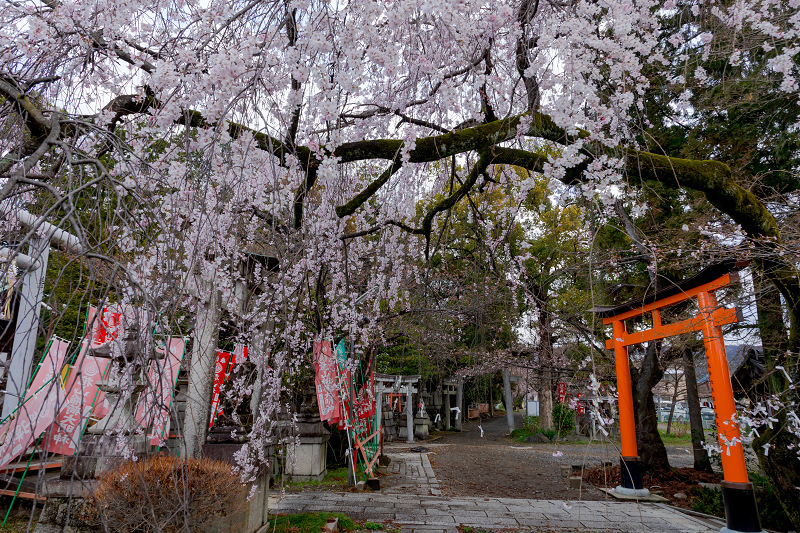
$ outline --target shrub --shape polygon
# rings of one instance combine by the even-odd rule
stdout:
[[[531,431],[526,428],[515,428],[511,433],[511,437],[517,441],[524,442],[525,438],[531,435]]]
[[[536,431],[546,436],[548,439],[553,440],[556,435],[558,434],[556,430],[552,429],[540,429]]]
[[[233,473],[228,463],[206,459],[191,459],[184,461],[174,457],[150,457],[137,461],[125,462],[101,479],[96,495],[97,506],[102,520],[108,531],[117,532],[194,532],[210,526],[214,519],[223,517],[240,509],[244,505],[247,495],[244,487]]]
[[[711,489],[698,486],[691,489],[691,508],[696,511],[713,516],[724,517],[724,505],[721,492]]]
[[[529,430],[530,432],[534,432],[538,429],[539,425],[539,417],[535,416],[523,415],[523,424],[524,428]]]
[[[562,435],[569,433],[575,429],[575,417],[574,410],[570,409],[566,403],[555,403],[553,406],[553,422],[557,432]]]

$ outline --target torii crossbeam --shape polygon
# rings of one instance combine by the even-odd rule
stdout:
[[[707,359],[724,479],[722,484],[727,526],[723,531],[727,533],[762,532],[752,483],[749,482],[721,326],[738,322],[741,318],[737,309],[722,309],[716,301],[715,291],[739,282],[738,271],[747,265],[730,260],[705,268],[695,276],[645,297],[613,308],[597,307],[590,310],[603,320],[603,324],[613,326],[613,337],[605,343],[607,348],[614,350],[617,382],[621,443],[621,485],[614,490],[623,495],[643,498],[649,495],[649,491],[643,486],[641,466],[638,455],[629,361],[627,346],[697,331],[702,331]],[[661,309],[696,297],[699,311],[696,316],[676,323],[661,324]],[[627,333],[625,321],[648,313],[652,315],[652,327],[648,330]]]

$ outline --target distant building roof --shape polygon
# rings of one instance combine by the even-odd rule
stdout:
[[[746,391],[753,385],[753,381],[759,378],[766,370],[762,346],[758,345],[743,344],[737,345],[726,345],[726,356],[735,394]],[[708,366],[706,357],[699,357],[696,363],[696,374],[698,386],[709,382]]]

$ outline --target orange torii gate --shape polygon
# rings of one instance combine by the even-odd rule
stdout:
[[[702,331],[707,359],[723,472],[722,490],[725,504],[727,527],[722,530],[726,533],[762,532],[752,483],[749,482],[724,344],[721,326],[738,322],[740,318],[737,309],[723,309],[718,305],[714,292],[739,282],[738,271],[748,264],[729,260],[706,268],[695,276],[643,298],[613,308],[597,307],[590,310],[603,319],[603,324],[613,326],[613,336],[606,344],[607,349],[614,349],[616,367],[621,441],[621,485],[614,491],[624,496],[641,498],[649,496],[649,490],[643,487],[641,467],[637,447],[631,378],[627,346],[697,331]],[[661,323],[661,309],[697,297],[699,311],[696,316],[679,322],[665,324]],[[652,315],[652,328],[630,333],[626,331],[625,320],[638,317],[648,313]]]

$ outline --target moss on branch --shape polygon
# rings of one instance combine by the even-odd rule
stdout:
[[[402,161],[396,156],[389,167],[374,181],[344,205],[336,207],[335,211],[338,217],[342,218],[353,213],[385,184],[389,179],[402,165]]]
[[[761,201],[751,192],[741,187],[736,181],[727,165],[718,161],[702,160],[691,160],[632,150],[626,157],[626,168],[630,183],[635,178],[658,181],[668,186],[679,187],[687,187],[703,192],[711,204],[734,219],[750,235],[755,237],[762,236],[777,238],[780,233],[777,222]]]

